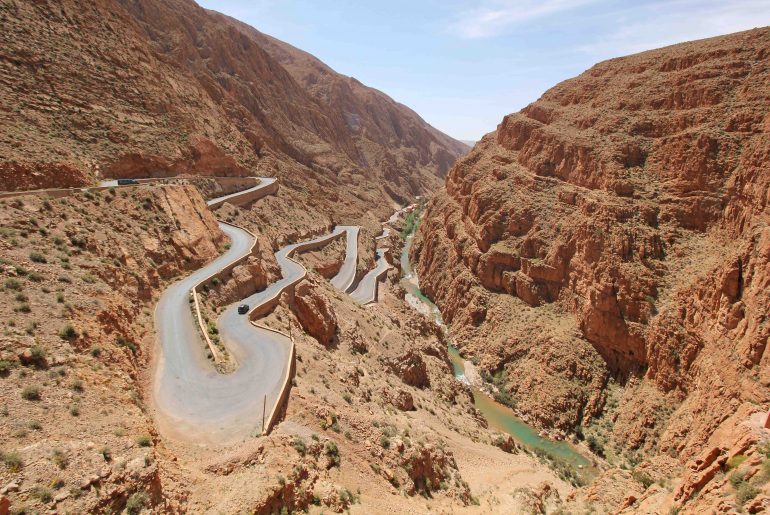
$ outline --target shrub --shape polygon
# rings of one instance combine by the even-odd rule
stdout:
[[[68,323],[62,329],[59,333],[59,335],[62,339],[69,340],[73,340],[79,338],[79,332],[75,328],[75,327]]]
[[[25,294],[20,292],[15,296],[15,300],[19,302],[27,302],[29,301],[29,297]]]
[[[331,441],[327,441],[325,445],[324,450],[325,454],[330,458],[334,466],[339,466],[341,460],[338,447],[335,442]]]
[[[64,303],[65,299],[63,293],[59,292],[56,297],[57,303]]]
[[[31,306],[27,302],[20,304],[17,309],[21,312],[24,313],[30,313],[31,311]]]
[[[149,498],[148,494],[143,491],[139,491],[131,495],[127,500],[125,510],[127,514],[131,515],[135,515],[141,512],[148,502]]]
[[[71,387],[72,390],[78,392],[83,392],[84,389],[82,380],[77,379],[72,382]]]
[[[727,464],[727,469],[731,470],[737,468],[747,460],[747,456],[743,454],[738,454],[728,459]]]
[[[736,501],[738,506],[742,506],[747,502],[755,498],[759,493],[759,489],[750,483],[745,482],[739,486],[736,495]]]
[[[152,441],[150,436],[148,435],[140,435],[136,440],[137,445],[141,447],[148,447],[151,445]]]
[[[51,460],[59,469],[63,470],[67,467],[69,463],[67,455],[63,451],[59,449],[55,449],[51,455]]]
[[[390,446],[390,440],[386,435],[382,435],[380,438],[380,444],[383,448],[388,449]]]
[[[93,284],[97,281],[96,277],[89,273],[87,273],[83,275],[82,279],[85,283],[89,284]]]
[[[111,450],[107,447],[103,447],[99,452],[103,457],[104,461],[110,462],[112,458]]]
[[[98,358],[101,354],[101,349],[98,347],[92,347],[90,351],[91,356],[95,358]]]
[[[37,363],[44,362],[46,357],[46,354],[44,349],[38,345],[34,345],[30,350],[31,357],[33,362]]]
[[[29,422],[28,427],[32,430],[38,431],[42,430],[42,426],[40,422],[35,420]]]
[[[29,279],[34,282],[38,283],[43,281],[43,275],[37,272],[33,271],[28,274],[28,279]]]
[[[642,484],[645,490],[654,483],[653,479],[645,472],[641,471],[634,471],[632,474],[633,479]]]
[[[4,285],[6,289],[11,290],[21,291],[23,287],[22,286],[21,282],[14,278],[9,278],[5,280]]]
[[[10,473],[15,473],[20,472],[24,465],[21,456],[16,452],[4,452],[0,451],[0,458]]]
[[[51,489],[45,487],[37,486],[31,490],[32,496],[38,499],[44,503],[50,503],[53,499],[53,493]]]
[[[5,377],[9,374],[11,369],[13,368],[13,364],[9,361],[5,360],[0,360],[0,377]]]
[[[730,483],[733,487],[737,489],[745,483],[745,474],[738,472],[733,472],[728,479]]]
[[[605,457],[605,448],[603,443],[597,437],[593,435],[589,435],[586,440],[586,442],[590,450],[602,458]]]
[[[135,344],[122,335],[118,335],[116,338],[116,344],[121,347],[125,347],[129,349],[134,355],[137,351],[137,348]]]
[[[40,387],[36,385],[28,385],[23,388],[21,393],[21,397],[25,400],[31,401],[35,401],[40,400],[42,396]]]
[[[297,451],[301,456],[305,456],[306,452],[306,447],[305,443],[303,439],[297,436],[293,439],[292,445]]]
[[[32,262],[39,263],[47,263],[46,257],[41,253],[37,251],[33,251],[29,253],[29,258]]]

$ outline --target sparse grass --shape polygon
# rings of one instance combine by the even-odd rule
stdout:
[[[21,291],[23,288],[22,283],[18,280],[14,278],[9,278],[4,281],[4,287],[9,290]]]
[[[50,458],[53,463],[61,470],[66,469],[69,463],[69,460],[65,452],[59,449],[55,449],[52,453]]]
[[[736,501],[739,506],[743,506],[747,502],[755,498],[761,491],[754,485],[747,482],[743,482],[737,489],[736,496]]]
[[[53,492],[50,488],[39,486],[35,486],[31,492],[32,496],[44,503],[50,503],[53,499]]]
[[[748,457],[743,454],[738,454],[728,459],[727,463],[726,463],[728,470],[732,470],[737,468],[746,461]]]
[[[334,441],[327,441],[324,447],[324,451],[326,455],[330,458],[334,466],[339,466],[341,461],[340,455],[338,447]]]
[[[137,348],[135,344],[124,336],[119,334],[116,338],[116,344],[121,347],[125,347],[129,349],[133,354],[136,354]]]
[[[24,465],[23,461],[20,455],[16,451],[10,452],[4,452],[0,451],[0,459],[3,463],[9,472],[14,473],[21,471]]]
[[[293,439],[292,445],[297,451],[301,456],[305,456],[306,452],[306,445],[304,441],[301,437],[297,436],[295,436],[294,441]]]
[[[60,337],[65,340],[74,340],[79,337],[79,333],[72,324],[67,323],[62,329],[59,333]]]
[[[32,401],[36,401],[40,400],[42,396],[41,389],[38,385],[27,385],[22,389],[21,396],[24,400]]]
[[[634,471],[632,474],[633,479],[642,484],[645,490],[654,483],[653,479],[644,471]]]
[[[152,443],[152,438],[148,435],[140,435],[140,436],[136,438],[136,443],[141,447],[150,447]]]
[[[9,361],[5,360],[0,360],[0,377],[7,377],[13,367],[13,363]]]
[[[33,262],[38,263],[43,263],[41,264],[47,263],[47,260],[45,256],[40,252],[36,251],[32,251],[29,255],[29,259]]]
[[[41,369],[46,367],[46,353],[44,349],[38,345],[34,345],[30,350],[31,358],[31,363],[37,368]]]
[[[145,491],[136,492],[129,497],[126,503],[125,510],[127,514],[131,515],[135,515],[141,512],[150,500],[148,495]]]

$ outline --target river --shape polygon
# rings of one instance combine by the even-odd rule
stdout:
[[[475,406],[483,415],[491,427],[512,436],[517,442],[532,450],[538,449],[570,465],[583,480],[588,481],[596,475],[597,471],[593,466],[591,460],[582,454],[571,444],[565,441],[558,441],[540,436],[538,430],[520,419],[509,407],[499,403],[477,388],[471,386]],[[411,233],[406,239],[400,258],[402,273],[401,283],[407,292],[406,301],[417,310],[429,316],[446,331],[447,327],[444,323],[439,308],[419,289],[419,280],[410,263],[409,254],[413,238]],[[449,338],[448,352],[457,379],[465,382],[465,360]]]

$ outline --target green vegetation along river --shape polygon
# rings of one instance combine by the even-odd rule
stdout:
[[[591,461],[568,442],[553,440],[540,436],[538,430],[520,419],[509,407],[499,403],[485,393],[471,385],[475,406],[484,416],[491,427],[512,436],[519,443],[533,451],[566,463],[574,469],[579,477],[584,481],[592,478],[597,472]],[[418,278],[411,265],[409,257],[413,234],[407,234],[400,258],[402,270],[402,285],[408,293],[407,302],[419,311],[433,318],[437,324],[446,328],[438,307],[420,291]],[[450,342],[448,351],[455,375],[460,380],[465,380],[465,362],[458,349]]]

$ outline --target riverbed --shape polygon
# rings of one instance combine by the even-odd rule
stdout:
[[[596,473],[591,460],[579,452],[576,447],[565,441],[557,441],[541,436],[537,429],[528,424],[516,415],[511,408],[497,402],[491,397],[468,382],[465,378],[466,361],[461,355],[459,351],[448,337],[449,345],[448,352],[456,378],[469,385],[473,393],[475,407],[481,412],[492,428],[510,435],[521,445],[532,450],[538,449],[569,464],[582,475],[584,479],[591,479]],[[430,317],[447,332],[447,328],[437,306],[420,290],[418,277],[411,264],[409,257],[413,237],[411,233],[406,239],[400,258],[402,273],[401,285],[406,289],[406,302],[418,311]]]

